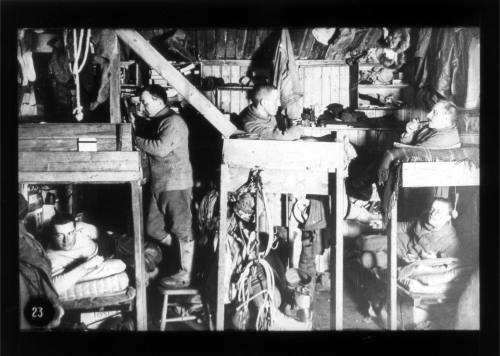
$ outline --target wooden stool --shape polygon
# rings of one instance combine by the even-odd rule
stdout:
[[[167,310],[169,305],[168,300],[169,296],[172,295],[186,296],[191,295],[199,295],[199,290],[195,288],[180,288],[170,289],[160,285],[158,288],[159,292],[164,295],[162,310],[160,329],[163,332],[166,328],[166,323],[171,322],[178,322],[183,321],[194,320],[198,317],[194,316],[185,316],[183,315],[179,317],[171,318],[167,318]]]

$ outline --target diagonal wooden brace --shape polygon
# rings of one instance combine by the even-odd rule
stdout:
[[[162,77],[194,107],[226,138],[238,130],[212,103],[171,64],[142,36],[136,30],[122,29],[117,29],[115,33],[152,68],[158,72]]]

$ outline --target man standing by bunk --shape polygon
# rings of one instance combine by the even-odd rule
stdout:
[[[183,118],[176,113],[167,106],[168,100],[165,89],[157,85],[148,85],[140,90],[140,102],[147,120],[133,120],[136,147],[147,154],[149,162],[151,182],[151,196],[146,228],[148,235],[162,244],[168,246],[172,244],[172,236],[178,240],[180,249],[181,270],[174,275],[162,279],[160,283],[171,288],[190,286],[191,282],[191,274],[194,251],[194,243],[192,231],[192,221],[191,204],[193,180],[188,143],[188,128]]]

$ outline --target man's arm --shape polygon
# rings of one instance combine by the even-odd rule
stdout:
[[[279,140],[296,140],[300,138],[302,134],[301,128],[297,126],[293,126],[282,133],[278,126],[271,127],[267,125],[258,123],[254,121],[249,121],[244,124],[244,130],[247,132],[254,133],[258,135],[260,139]]]
[[[94,225],[79,221],[76,225],[76,230],[80,233],[85,235],[91,239],[96,240],[98,236],[98,231],[96,227]]]
[[[52,277],[52,281],[57,293],[60,295],[61,294],[73,286],[84,276],[99,266],[103,261],[103,256],[94,256],[94,257],[69,271]]]
[[[179,122],[180,118],[179,119],[175,119],[168,123],[165,119],[160,125],[160,132],[157,139],[147,139],[136,136],[135,141],[137,148],[153,156],[164,157],[181,144],[186,135]]]

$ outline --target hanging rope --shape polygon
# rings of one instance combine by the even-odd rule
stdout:
[[[71,67],[71,71],[74,77],[75,84],[76,88],[76,106],[73,110],[72,113],[77,121],[83,121],[83,107],[81,106],[80,89],[80,85],[79,74],[85,65],[88,55],[90,38],[91,30],[87,29],[85,34],[85,29],[80,29],[80,34],[78,35],[76,29],[73,29],[73,64]],[[82,53],[83,40],[86,36],[85,43],[85,49],[83,59],[80,65],[79,63],[80,57]],[[65,35],[64,37],[66,46],[67,42],[66,36]]]
[[[254,208],[253,213],[250,215],[248,211],[244,212],[240,211],[235,215],[244,220],[239,220],[235,232],[232,236],[241,246],[240,256],[242,262],[235,272],[237,278],[235,283],[236,295],[239,304],[236,308],[236,312],[241,322],[246,321],[248,314],[248,306],[251,301],[260,296],[263,300],[259,307],[255,326],[256,330],[268,330],[272,323],[276,310],[274,306],[274,297],[275,283],[273,270],[265,258],[272,248],[277,248],[272,229],[272,216],[260,174],[262,170],[257,167],[250,172],[249,181],[237,190],[237,196],[250,193],[256,201]],[[266,218],[266,228],[265,230],[268,234],[268,239],[265,251],[259,253],[259,235],[258,231],[259,217],[259,212],[257,208],[257,199],[263,201],[263,206]],[[258,275],[259,267],[263,272],[265,280],[265,288],[252,296],[252,282]],[[252,214],[254,216],[255,222],[255,231],[247,231],[243,226],[243,222],[246,218],[250,223]]]

